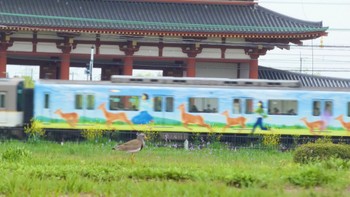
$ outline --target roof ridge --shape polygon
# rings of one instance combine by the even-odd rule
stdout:
[[[311,24],[317,26],[323,26],[322,21],[318,21],[314,22],[314,21],[303,20],[293,17],[283,14],[280,13],[275,11],[259,5],[257,5],[257,8],[261,9],[261,12],[265,12],[265,13],[270,15],[272,12],[276,17],[278,16],[283,19],[283,18],[287,18],[292,21],[294,21],[300,23],[307,23],[311,25]],[[328,30],[328,27],[327,28]]]
[[[146,36],[151,35],[169,36],[222,37],[253,38],[266,38],[297,39],[299,40],[315,38],[324,35],[327,28],[322,27],[319,23],[290,21],[283,15],[279,15],[275,16],[276,13],[259,6],[255,1],[237,1],[179,0],[175,2],[174,0],[67,0],[1,0],[3,4],[0,14],[1,25],[0,29],[27,31],[57,31],[76,32],[80,31],[90,33],[115,34],[134,34]]]
[[[123,1],[134,2],[138,2],[161,3],[184,3],[201,4],[209,4],[228,5],[253,5],[258,3],[254,0],[108,0],[111,1]]]

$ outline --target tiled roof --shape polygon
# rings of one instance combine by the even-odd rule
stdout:
[[[66,30],[75,31],[88,30],[92,32],[102,32],[111,33],[128,32],[144,34],[151,32],[164,32],[177,32],[178,34],[193,33],[209,35],[224,34],[230,35],[235,34],[243,35],[250,34],[258,34],[262,36],[272,37],[276,34],[290,36],[290,34],[314,34],[318,34],[323,34],[328,29],[322,26],[322,22],[312,22],[300,20],[283,15],[262,7],[255,3],[214,3],[209,1],[197,3],[193,2],[173,2],[130,0],[0,0],[0,29],[11,29],[16,28],[20,29],[57,30]]]
[[[283,80],[297,80],[301,82],[304,87],[319,87],[340,88],[349,88],[350,86],[350,81],[349,79],[345,79],[329,77],[325,77],[306,74],[302,74],[293,72],[270,68],[261,66],[259,66],[259,70],[258,73],[259,79]]]

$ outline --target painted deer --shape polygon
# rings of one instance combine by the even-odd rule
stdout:
[[[343,118],[343,115],[341,115],[336,118],[334,119],[339,120],[343,127],[344,128],[348,131],[350,131],[350,122],[345,122]]]
[[[79,120],[79,116],[78,113],[74,112],[68,113],[63,113],[61,109],[58,109],[53,113],[57,114],[68,123],[71,127],[75,127],[77,124]]]
[[[305,123],[305,124],[309,129],[312,134],[316,128],[317,129],[320,131],[324,130],[326,126],[326,125],[325,121],[321,120],[314,121],[312,122],[308,122],[306,117],[299,119]]]
[[[97,108],[101,110],[102,110],[103,113],[106,119],[106,123],[108,127],[112,125],[113,122],[118,121],[124,122],[128,124],[133,128],[133,124],[132,123],[128,118],[126,114],[127,113],[122,112],[118,113],[112,113],[107,111],[105,105],[105,103],[103,103]]]
[[[221,113],[221,114],[225,116],[226,118],[226,125],[223,130],[224,131],[228,128],[232,126],[239,125],[243,128],[245,128],[246,118],[242,116],[237,117],[235,118],[229,117],[229,113],[227,110]]]
[[[190,130],[193,130],[187,126],[189,125],[187,124],[196,124],[200,126],[202,126],[208,128],[211,132],[212,130],[212,129],[209,125],[205,123],[203,117],[199,115],[193,115],[185,112],[185,106],[186,105],[182,104],[178,106],[179,111],[180,109],[181,120],[183,124],[184,127]]]

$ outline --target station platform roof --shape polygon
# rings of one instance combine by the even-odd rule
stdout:
[[[350,79],[346,79],[333,77],[318,76],[316,75],[306,74],[283,70],[271,68],[269,67],[259,66],[258,77],[259,79],[280,80],[297,80],[301,82],[302,86],[307,87],[322,87],[333,88],[331,87],[338,88],[346,88],[350,87]]]

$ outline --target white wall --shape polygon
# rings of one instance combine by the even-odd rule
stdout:
[[[158,57],[159,53],[159,51],[158,47],[145,46],[141,46],[139,50],[140,51],[135,52],[134,55],[137,56],[147,56]]]
[[[247,63],[241,63],[240,66],[240,78],[249,78],[249,69],[250,71],[249,67],[249,64]]]
[[[235,63],[229,63],[203,62],[197,62],[196,65],[196,77],[201,77],[220,78],[237,78],[237,64]]]
[[[14,45],[10,47],[9,46],[8,51],[15,51],[24,52],[22,51],[27,52],[31,52],[33,48],[33,46],[31,42],[21,42],[17,41],[12,44]]]
[[[163,56],[166,57],[187,57],[187,54],[183,53],[181,48],[179,47],[164,47],[163,50]]]
[[[197,55],[197,58],[214,58],[218,59],[221,58],[221,49],[209,48],[204,48],[201,53]]]

